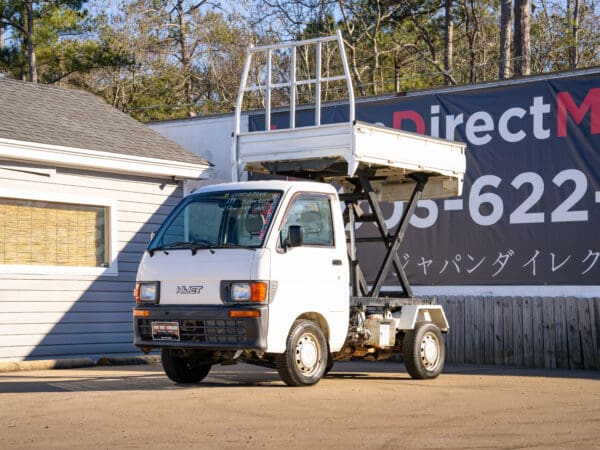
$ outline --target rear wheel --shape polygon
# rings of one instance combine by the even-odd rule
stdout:
[[[173,381],[177,383],[197,383],[204,379],[210,371],[211,367],[211,362],[204,353],[167,348],[162,348],[161,353],[162,365],[167,376]]]
[[[327,366],[328,352],[327,343],[320,327],[314,322],[307,320],[298,320],[293,325],[288,336],[286,344],[286,349],[284,353],[276,355],[275,361],[276,367],[281,378],[288,386],[307,386],[316,384],[324,375]]]
[[[445,361],[445,348],[440,329],[434,323],[428,322],[418,322],[413,330],[407,332],[404,340],[403,357],[406,368],[411,377],[417,379],[429,379],[437,377],[442,371]]]

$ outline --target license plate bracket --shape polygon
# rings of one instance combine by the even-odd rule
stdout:
[[[152,323],[152,336],[153,340],[172,341],[180,341],[180,331],[178,322],[162,322],[156,321]]]

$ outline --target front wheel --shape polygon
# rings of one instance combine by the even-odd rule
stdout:
[[[442,371],[445,361],[445,348],[444,343],[440,329],[434,323],[428,322],[418,322],[413,330],[408,331],[404,339],[403,357],[406,368],[411,377],[417,379],[431,379],[437,377]]]
[[[211,367],[211,363],[199,354],[193,351],[186,351],[168,348],[161,349],[161,358],[163,367],[166,374],[171,380],[177,383],[197,383],[204,379],[210,371]]]
[[[286,349],[284,353],[276,355],[275,362],[277,370],[282,380],[289,386],[307,386],[316,384],[323,376],[327,367],[328,353],[327,343],[320,327],[314,322],[307,320],[298,320],[293,325],[288,336],[286,344]]]

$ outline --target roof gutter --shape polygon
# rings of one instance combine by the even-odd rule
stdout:
[[[211,169],[210,165],[183,162],[104,152],[29,142],[0,138],[0,158],[21,161],[33,161],[51,165],[106,172],[132,174],[158,177],[163,178],[188,179],[198,179],[207,178]]]

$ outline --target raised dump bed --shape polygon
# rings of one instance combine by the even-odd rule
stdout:
[[[349,192],[353,185],[346,180],[368,170],[372,188],[380,200],[409,200],[416,183],[411,175],[417,173],[428,174],[428,180],[422,193],[422,198],[443,198],[461,195],[466,163],[465,144],[356,121],[353,89],[340,33],[334,36],[293,43],[250,48],[238,98],[237,121],[233,147],[236,175],[242,170],[316,179],[328,182],[335,180],[345,187],[344,191]],[[321,46],[330,41],[337,41],[344,74],[337,76],[322,76],[320,59],[315,60],[316,72],[313,79],[297,80],[296,47],[316,46],[312,54],[321,59]],[[349,110],[349,122],[321,124],[321,86],[338,81],[345,82],[348,94]],[[264,93],[266,130],[241,133],[239,123],[244,93]],[[315,126],[295,127],[296,99],[299,86],[311,85],[315,93]],[[283,90],[288,96],[290,127],[286,129],[271,130],[271,92],[276,90],[280,95]],[[265,63],[259,70],[263,83],[248,85],[249,73],[253,57]],[[274,58],[286,54],[289,66],[282,77],[281,64],[274,64]],[[274,65],[278,68],[278,78],[274,78]]]
[[[461,195],[465,168],[465,144],[443,140],[361,122],[333,124],[290,129],[245,133],[238,135],[238,161],[243,170],[317,179],[325,181],[337,180],[344,186],[347,178],[355,176],[359,170],[370,169],[372,185],[380,200],[408,200],[416,182],[408,176],[415,173],[429,174],[429,180],[424,189],[422,198],[441,198]]]

